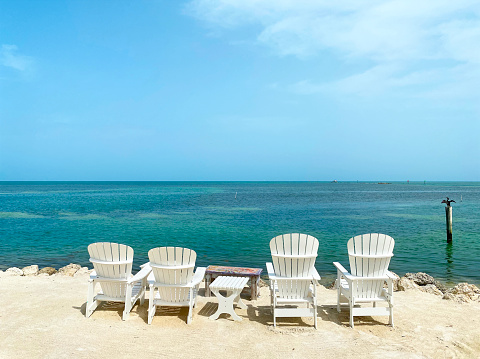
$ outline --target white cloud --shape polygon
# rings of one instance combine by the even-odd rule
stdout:
[[[475,81],[469,80],[469,73],[479,81],[480,65],[480,2],[469,0],[387,0],[345,1],[335,2],[328,0],[194,0],[188,4],[187,12],[200,19],[210,26],[227,30],[254,25],[258,30],[255,36],[255,41],[274,50],[280,56],[293,56],[312,59],[327,53],[332,54],[345,63],[371,63],[369,68],[335,82],[315,84],[314,78],[296,83],[290,88],[301,93],[312,93],[324,91],[325,86],[333,86],[340,91],[354,93],[367,87],[379,91],[431,84],[447,89],[456,87],[458,96],[470,92]],[[470,91],[460,91],[457,81],[463,81]]]
[[[33,61],[31,57],[16,54],[18,49],[16,45],[11,45],[3,44],[0,51],[0,64],[4,66],[9,67],[22,72],[29,70],[33,66]]]

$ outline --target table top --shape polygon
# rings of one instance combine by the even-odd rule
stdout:
[[[260,268],[236,267],[222,266],[211,265],[209,266],[208,266],[206,270],[206,274],[227,274],[225,275],[231,274],[240,276],[259,276],[263,270]]]
[[[218,276],[212,284],[210,284],[210,288],[223,290],[236,289],[241,289],[245,287],[249,279],[248,277],[242,277],[222,276]]]

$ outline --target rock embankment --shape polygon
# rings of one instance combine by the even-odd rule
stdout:
[[[91,272],[87,267],[82,267],[77,264],[70,263],[70,264],[61,268],[57,271],[54,267],[45,267],[40,270],[38,265],[32,265],[25,267],[21,269],[16,267],[9,268],[5,271],[0,271],[0,276],[47,276],[56,275],[69,276],[73,277],[79,275]]]
[[[400,291],[413,290],[419,290],[442,297],[443,299],[455,301],[461,303],[476,302],[480,302],[480,290],[476,285],[465,283],[459,283],[454,287],[449,289],[430,275],[422,272],[416,273],[407,273],[402,277],[398,277],[394,284],[394,290]]]

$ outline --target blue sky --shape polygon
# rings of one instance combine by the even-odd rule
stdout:
[[[137,1],[46,1],[0,0],[0,180],[406,180],[480,180],[480,3],[476,1],[412,0],[352,1],[253,0]]]

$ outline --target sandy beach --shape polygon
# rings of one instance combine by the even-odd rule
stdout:
[[[216,355],[231,358],[308,358],[331,357],[354,358],[480,358],[480,302],[462,303],[442,299],[438,296],[416,290],[409,290],[395,293],[395,328],[388,327],[388,317],[363,317],[355,319],[355,329],[349,328],[347,311],[338,314],[336,310],[336,291],[319,286],[318,330],[313,329],[313,320],[305,318],[280,319],[276,328],[273,329],[268,288],[262,286],[259,300],[250,301],[248,295],[243,298],[249,309],[235,309],[244,320],[238,323],[225,314],[217,320],[209,320],[209,316],[216,311],[216,297],[205,297],[202,285],[191,326],[186,324],[187,308],[159,308],[152,324],[147,324],[147,302],[142,306],[135,305],[127,322],[121,320],[122,304],[103,303],[88,320],[84,317],[88,274],[84,273],[72,277],[60,275],[44,276],[0,276],[0,358],[124,358],[138,356],[147,356],[167,358],[201,358]]]

